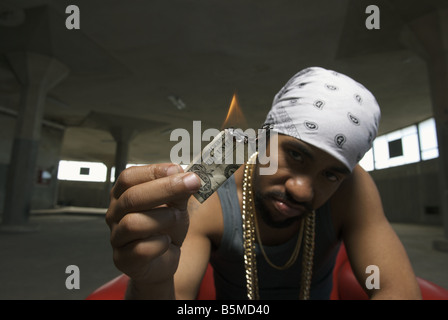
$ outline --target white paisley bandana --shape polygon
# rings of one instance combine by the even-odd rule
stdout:
[[[272,107],[264,123],[270,125],[273,131],[294,137],[312,145],[328,153],[340,161],[351,171],[371,147],[376,136],[381,115],[379,106],[373,94],[359,83],[347,76],[337,72],[317,67],[313,67],[302,70],[292,77],[274,98]]]

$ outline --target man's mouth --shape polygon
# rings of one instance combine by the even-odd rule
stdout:
[[[273,204],[275,208],[279,213],[288,218],[299,216],[303,215],[304,214],[309,211],[307,207],[305,205],[293,203],[286,200],[277,198],[273,198]]]

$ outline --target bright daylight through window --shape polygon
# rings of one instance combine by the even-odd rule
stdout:
[[[432,117],[429,119],[414,125],[377,137],[373,144],[373,148],[366,153],[360,164],[365,170],[369,171],[403,165],[420,161],[428,160],[439,157],[435,121]]]

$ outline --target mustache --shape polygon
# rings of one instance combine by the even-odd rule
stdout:
[[[278,191],[269,191],[271,192],[267,192],[265,196],[274,198],[286,203],[289,203],[293,205],[302,206],[308,211],[313,211],[313,208],[311,204],[307,202],[299,202],[294,199],[289,193],[286,193]]]

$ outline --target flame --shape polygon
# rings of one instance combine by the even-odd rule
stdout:
[[[247,128],[247,122],[244,116],[241,108],[238,101],[237,94],[235,93],[232,98],[230,106],[228,111],[227,116],[221,127],[221,129],[229,128],[230,127],[243,129],[243,130]]]

